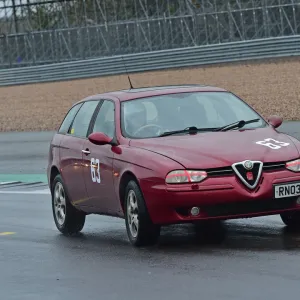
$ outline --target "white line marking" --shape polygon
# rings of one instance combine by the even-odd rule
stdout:
[[[45,189],[43,190],[27,191],[1,191],[0,189],[0,194],[45,194],[49,195],[51,194],[49,189]]]

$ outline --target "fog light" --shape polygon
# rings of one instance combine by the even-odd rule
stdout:
[[[300,205],[300,197],[298,197],[296,201],[297,204]]]
[[[197,207],[193,207],[193,209],[192,207],[190,211],[191,215],[195,216],[199,215],[200,211],[201,210]]]

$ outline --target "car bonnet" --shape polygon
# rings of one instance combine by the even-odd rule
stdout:
[[[288,161],[299,157],[299,152],[292,139],[288,135],[278,132],[270,127],[247,130],[236,130],[224,132],[212,132],[200,133],[193,135],[189,134],[147,139],[132,139],[129,146],[141,148],[166,156],[181,164],[186,168],[193,168],[200,169],[215,168],[231,166],[234,163],[246,160],[256,160],[264,162],[277,162]]]

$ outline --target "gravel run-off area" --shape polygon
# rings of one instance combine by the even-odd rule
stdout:
[[[285,59],[278,59],[197,67],[131,74],[131,79],[134,87],[139,87],[156,85],[183,84],[201,84],[217,86],[230,90],[242,98],[260,112],[265,117],[275,114],[279,115],[286,120],[300,120],[300,57]],[[72,104],[90,95],[113,90],[125,89],[129,87],[126,75],[118,75],[90,79],[38,84],[4,87],[0,87],[0,131],[27,131],[56,130],[61,122],[65,114]]]

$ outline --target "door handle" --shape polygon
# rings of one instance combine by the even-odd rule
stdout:
[[[90,152],[87,148],[86,150],[83,150],[81,151],[87,155],[91,153]]]

